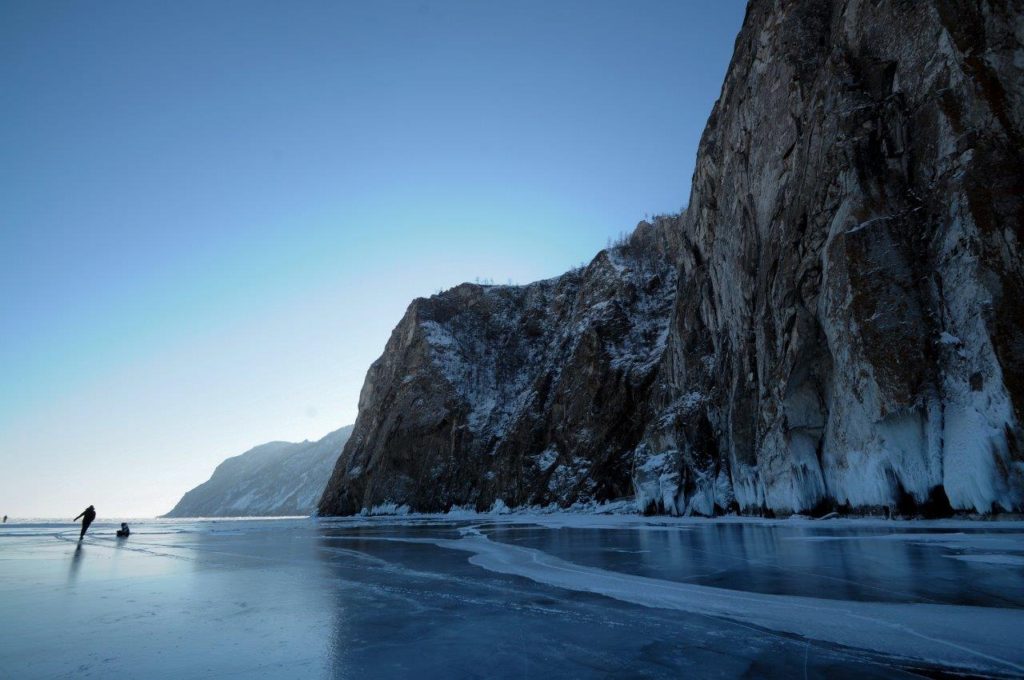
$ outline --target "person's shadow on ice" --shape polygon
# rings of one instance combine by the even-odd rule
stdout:
[[[84,551],[83,546],[79,543],[73,553],[71,559],[68,580],[69,584],[74,584],[77,579],[78,572],[81,566],[81,561],[85,551]]]

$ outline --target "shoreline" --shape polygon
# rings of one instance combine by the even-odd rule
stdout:
[[[993,515],[966,514],[943,518],[864,515],[859,514],[839,515],[832,514],[819,518],[798,514],[782,517],[731,514],[709,517],[701,516],[647,515],[637,512],[562,509],[552,510],[541,508],[516,508],[501,512],[487,511],[481,512],[459,509],[443,513],[397,512],[375,512],[350,515],[228,516],[202,517],[118,517],[98,519],[93,525],[149,522],[168,523],[247,521],[284,521],[311,520],[315,523],[351,523],[357,521],[383,522],[396,521],[486,521],[502,523],[518,523],[524,521],[545,524],[572,519],[572,523],[586,524],[588,520],[598,520],[615,524],[630,525],[751,524],[781,526],[896,526],[912,524],[938,528],[949,527],[1024,528],[1024,515],[1012,513]],[[7,526],[22,526],[64,524],[75,527],[81,523],[62,518],[22,518],[10,517],[0,528]]]

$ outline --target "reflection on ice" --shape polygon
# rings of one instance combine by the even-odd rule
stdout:
[[[925,604],[895,605],[758,594],[648,578],[576,565],[538,550],[494,542],[472,528],[459,540],[437,539],[437,546],[471,553],[470,562],[491,571],[523,577],[568,590],[596,593],[641,606],[723,617],[813,639],[885,653],[931,660],[945,665],[984,669],[992,667],[1024,673],[1024,656],[1019,637],[1020,611],[1007,609]]]

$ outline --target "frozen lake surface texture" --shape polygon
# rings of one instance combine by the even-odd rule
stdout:
[[[114,538],[115,523],[97,522],[79,548],[76,524],[11,523],[0,527],[0,599],[4,623],[0,641],[0,678],[98,677],[581,678],[688,677],[935,677],[943,674],[1024,677],[1024,525],[1008,522],[908,522],[861,520],[704,520],[556,514],[447,517],[134,522],[128,540]]]

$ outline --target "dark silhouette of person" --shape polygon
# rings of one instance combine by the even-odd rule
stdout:
[[[82,526],[79,541],[83,539],[86,532],[90,525],[94,520],[96,516],[94,506],[90,505],[79,515],[74,519],[82,518]]]
[[[5,515],[3,517],[3,523],[6,523],[9,516]]]
[[[121,523],[121,528],[116,532],[116,536],[122,538],[127,538],[130,534],[130,530],[128,525],[125,521]]]

